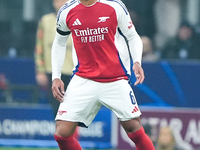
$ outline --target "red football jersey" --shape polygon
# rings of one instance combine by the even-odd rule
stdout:
[[[137,52],[133,52],[139,55],[134,58],[133,56],[134,61],[137,61],[141,63],[141,54],[142,48],[139,37],[133,25],[128,12],[124,4],[119,0],[99,0],[94,4],[90,6],[85,6],[77,0],[71,0],[64,5],[60,10],[58,14],[57,27],[57,31],[60,35],[67,36],[70,32],[72,35],[77,60],[75,60],[76,64],[74,71],[75,74],[82,77],[91,79],[100,82],[108,82],[115,81],[121,79],[127,79],[130,75],[130,55],[126,41],[125,36],[130,46],[130,51],[139,51]]]

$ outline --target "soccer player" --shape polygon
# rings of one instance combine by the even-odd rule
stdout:
[[[113,111],[119,120],[126,132],[128,136],[136,145],[137,150],[154,150],[154,147],[150,139],[145,133],[140,121],[140,117],[141,113],[139,109],[132,89],[128,82],[130,76],[130,53],[133,60],[133,70],[137,79],[135,85],[142,83],[145,77],[141,66],[142,48],[142,43],[140,38],[135,29],[125,5],[119,0],[70,0],[61,8],[57,16],[57,31],[52,48],[52,91],[54,96],[60,103],[56,119],[56,125],[55,138],[61,150],[80,150],[82,149],[78,142],[72,137],[77,126],[82,126],[87,127],[92,121],[101,107],[103,105]],[[70,33],[72,35],[74,46],[76,52],[74,57],[73,57],[76,64],[74,71],[74,75],[69,84],[66,91],[64,91],[64,84],[61,79],[61,69],[63,65],[65,54],[65,45]],[[128,47],[131,49],[129,54]],[[128,43],[127,47],[126,43],[126,39]]]

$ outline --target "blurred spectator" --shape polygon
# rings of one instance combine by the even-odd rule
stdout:
[[[181,23],[181,24],[176,37],[169,39],[162,51],[161,57],[163,58],[170,59],[200,59],[200,40],[196,34],[195,33],[192,26],[187,22],[186,22]]]
[[[53,96],[51,90],[51,84],[52,80],[51,75],[52,71],[51,64],[51,50],[54,38],[56,31],[56,14],[60,8],[60,7],[64,5],[68,0],[53,0],[53,5],[55,9],[55,12],[48,14],[44,15],[40,21],[38,26],[37,35],[36,46],[35,55],[36,75],[36,79],[37,83],[43,90],[47,89],[49,97],[49,100],[52,105],[54,113],[55,115],[57,112],[57,108],[58,110],[59,103]],[[73,65],[72,58],[72,43],[71,38],[69,38],[67,44],[66,53],[66,57],[63,68],[62,73],[62,79],[64,82],[65,86],[65,90],[71,78]]]
[[[176,143],[172,130],[168,127],[162,127],[159,132],[158,140],[156,144],[156,150],[181,150],[183,149],[178,148],[176,144]]]
[[[142,61],[146,61],[153,62],[158,60],[159,59],[158,55],[154,52],[153,44],[150,38],[149,38],[145,36],[141,36],[141,37],[143,44],[143,50]]]
[[[184,9],[183,4],[184,2],[180,0],[157,0],[154,7],[155,22],[156,26],[156,31],[157,31],[154,38],[155,44],[156,49],[162,49],[168,39],[175,36],[180,24],[180,19],[184,17],[184,13],[181,10],[183,6]]]

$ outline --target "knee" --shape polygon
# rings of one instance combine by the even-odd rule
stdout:
[[[68,137],[69,135],[63,132],[62,131],[59,127],[56,127],[54,135],[61,137]]]
[[[54,137],[57,142],[57,143],[62,144],[63,144],[66,143],[64,144],[70,143],[73,139],[73,135],[72,135],[68,137],[61,137],[55,134],[54,133]]]
[[[136,132],[142,128],[142,125],[139,124],[135,126],[131,126],[125,129],[125,130],[127,133],[127,134],[131,133],[135,133]]]
[[[58,125],[60,126],[56,125],[55,134],[56,136],[63,137],[69,137],[69,136],[73,134],[66,129],[68,128],[63,128],[62,125]],[[71,133],[71,134],[70,135],[70,133]]]
[[[121,124],[125,130],[127,134],[136,132],[136,131],[140,130],[142,126],[140,122],[140,118],[136,118],[131,120],[121,122]]]
[[[61,137],[68,137],[74,134],[75,130],[77,125],[75,124],[70,123],[63,121],[57,121],[56,124],[55,135]]]

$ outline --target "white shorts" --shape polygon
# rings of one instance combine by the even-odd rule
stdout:
[[[139,109],[132,89],[127,80],[120,80],[113,82],[106,83],[102,83],[98,82],[75,75],[70,82],[67,89],[64,97],[64,101],[60,104],[57,115],[55,120],[61,120],[74,122],[78,122],[80,126],[84,126],[87,127],[92,121],[98,112],[102,105],[106,106],[108,108],[115,113],[115,114],[120,121],[126,121],[140,116],[141,114]]]

